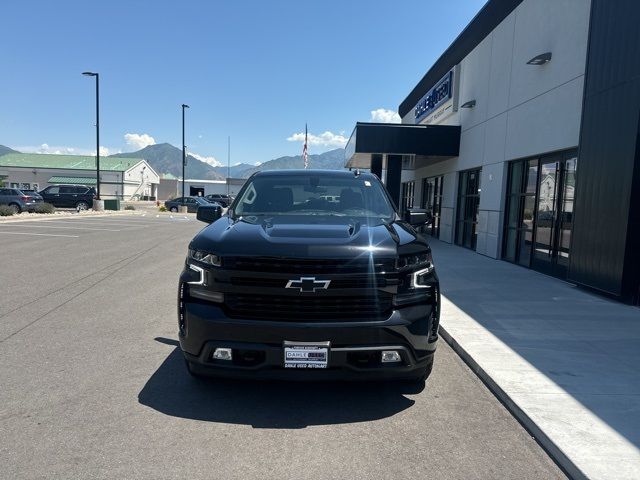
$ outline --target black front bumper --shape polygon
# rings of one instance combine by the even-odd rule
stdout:
[[[255,320],[231,318],[217,304],[185,301],[182,306],[183,324],[179,335],[181,348],[194,373],[225,377],[245,377],[271,379],[310,380],[357,379],[361,380],[414,378],[422,376],[431,366],[437,342],[437,315],[431,305],[417,305],[394,310],[387,319],[380,321],[359,321],[334,319],[330,322],[303,322]],[[331,342],[327,369],[285,369],[283,341],[302,342]],[[380,360],[381,350],[398,350],[403,361],[391,364],[382,364]],[[216,360],[211,357],[216,347],[233,348],[233,361]]]

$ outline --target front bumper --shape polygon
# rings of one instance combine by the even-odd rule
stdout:
[[[419,377],[430,367],[437,344],[437,315],[431,305],[417,305],[394,310],[388,318],[382,321],[343,321],[334,318],[331,322],[301,322],[257,320],[229,318],[219,305],[187,301],[182,305],[183,327],[179,335],[181,348],[186,359],[195,373],[226,377],[245,377],[271,379],[303,380],[356,379],[362,380],[414,378]],[[328,367],[324,369],[285,369],[283,341],[330,343]],[[401,362],[383,365],[380,361],[380,350],[398,350],[401,357]],[[211,357],[216,347],[233,348],[233,361],[216,360]]]

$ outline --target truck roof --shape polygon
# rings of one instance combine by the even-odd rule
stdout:
[[[292,175],[307,176],[312,175],[344,177],[356,175],[356,171],[344,170],[314,169],[311,170],[307,169],[290,169],[286,170],[271,170],[259,171],[254,174],[256,176],[279,176]],[[360,172],[359,175],[365,177],[373,176],[370,172]]]

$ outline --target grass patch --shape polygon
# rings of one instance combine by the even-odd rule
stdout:
[[[124,210],[135,210],[135,206],[131,205],[126,205],[124,208]]]
[[[50,214],[55,213],[56,209],[52,204],[47,203],[43,203],[41,204],[37,204],[34,209],[35,214],[36,213],[43,214]]]
[[[167,208],[163,205],[159,207],[159,211],[162,212],[166,212],[167,210]]]
[[[15,214],[15,210],[7,205],[0,205],[0,216],[11,216]]]

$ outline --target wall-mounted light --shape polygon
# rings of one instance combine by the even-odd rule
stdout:
[[[475,107],[476,103],[476,99],[465,102],[466,103],[462,104],[460,108],[471,108]]]
[[[541,54],[534,57],[525,63],[529,65],[542,65],[547,63],[551,61],[552,56],[552,52],[546,52]]]

